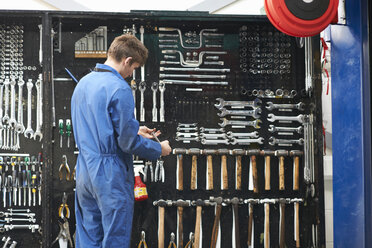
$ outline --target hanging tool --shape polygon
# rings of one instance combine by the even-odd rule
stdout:
[[[231,199],[226,199],[225,198],[224,203],[231,204],[233,213],[233,238],[232,236],[234,245],[235,243],[235,248],[240,248],[240,235],[239,220],[238,203],[239,205],[242,201],[239,198],[235,197],[230,200]]]
[[[167,201],[160,199],[162,200],[160,200],[153,202],[154,207],[155,206],[158,206],[158,248],[164,248],[164,223],[165,211],[165,207],[173,205],[171,201]]]
[[[221,190],[228,190],[228,181],[227,158],[227,154],[229,154],[229,150],[227,149],[218,149],[217,153],[220,155],[221,155]]]
[[[163,183],[165,182],[165,178],[164,161],[160,158],[159,158],[156,163],[155,174],[155,182],[161,181]],[[159,143],[161,143],[157,136],[156,135],[154,131],[151,133],[155,140]]]
[[[184,148],[177,148],[173,149],[173,154],[176,154],[177,158],[177,162],[176,177],[176,189],[182,191],[183,189],[183,155],[186,154],[186,149]]]
[[[270,204],[275,204],[277,200],[273,199],[263,199],[259,201],[261,202],[259,203],[264,204],[264,214],[265,218],[264,223],[264,248],[268,248],[272,247],[270,245]]]
[[[196,206],[196,219],[195,223],[194,242],[194,247],[197,248],[202,247],[202,207],[205,206],[209,206],[213,205],[210,201],[206,200],[204,201],[200,199],[197,200],[192,202],[192,206]]]
[[[259,153],[263,156],[265,156],[265,190],[271,190],[271,182],[270,184],[271,178],[271,166],[270,164],[271,160],[271,156],[274,156],[275,154],[275,152],[274,151],[264,150]]]
[[[241,190],[241,181],[242,163],[242,156],[246,154],[246,151],[242,149],[232,149],[234,150],[230,150],[230,154],[235,156],[235,190]]]
[[[222,197],[218,197],[214,198],[215,197],[210,197],[210,202],[211,202],[215,203],[216,207],[216,209],[213,227],[212,229],[211,244],[210,246],[211,248],[215,248],[217,243],[218,235],[219,237],[220,221],[220,217],[222,209],[222,205],[223,201]]]
[[[215,154],[217,154],[217,150],[211,149],[204,149],[203,151],[202,149],[202,154],[207,155],[207,169],[206,186],[206,190],[212,190],[214,189],[213,178],[213,159],[212,155]]]
[[[185,248],[194,248],[194,235],[191,231],[189,235],[189,240],[186,245]]]
[[[177,248],[177,247],[175,243],[175,235],[172,231],[171,235],[170,242],[168,246],[168,248]]]
[[[59,168],[59,178],[61,182],[63,178],[63,173],[62,171],[64,167],[66,170],[66,180],[69,181],[70,179],[70,168],[67,162],[67,157],[68,156],[64,155],[62,157],[62,162]]]
[[[192,203],[188,200],[182,200],[180,199],[174,202],[173,201],[173,206],[177,206],[177,247],[183,247],[183,211],[184,207],[189,207],[191,204]]]
[[[291,200],[294,204],[294,220],[295,226],[294,239],[296,242],[296,248],[299,248],[300,246],[300,225],[299,220],[300,222],[299,209],[299,205],[302,201],[303,203],[303,199],[296,198]]]
[[[250,156],[250,161],[249,180],[249,190],[253,190],[254,193],[258,193],[258,182],[256,156],[259,155],[260,151],[261,150],[255,149],[251,150],[247,150],[247,151],[246,155]]]
[[[37,180],[36,174],[32,174],[32,179],[31,183],[32,191],[32,196],[33,206],[36,206],[36,193],[37,189],[36,191],[37,184],[36,180]]]
[[[140,242],[138,246],[138,248],[148,248],[145,238],[145,233],[143,230],[141,233],[141,238]]]
[[[38,201],[39,199],[38,203],[40,207],[41,203],[41,175],[39,171],[37,171],[36,174],[36,184],[38,192]]]
[[[55,240],[52,242],[51,246],[53,246],[58,240],[60,248],[61,247],[68,247],[68,244],[73,248],[73,243],[70,234],[69,227],[69,223],[67,219],[65,218],[63,223],[62,224],[59,220],[58,222],[60,229],[59,233]]]
[[[66,127],[67,143],[67,148],[71,147],[70,146],[70,140],[72,129],[71,125],[71,121],[70,119],[66,119]]]
[[[300,168],[299,170],[300,156],[304,155],[303,154],[303,152],[299,150],[291,150],[289,153],[290,156],[293,157],[293,190],[299,190],[300,186],[299,181]]]
[[[67,194],[65,192],[63,193],[62,202],[58,210],[58,214],[60,218],[64,219],[65,218],[70,218],[70,210],[67,203]],[[65,213],[66,211],[66,215]]]
[[[22,180],[23,184],[22,182],[24,193],[23,202],[23,206],[26,206],[27,192],[28,185],[27,182],[27,174],[26,172],[28,171],[24,170],[22,172]]]
[[[248,223],[248,238],[247,242],[248,248],[252,248],[254,245],[254,224],[253,211],[253,207],[254,205],[259,203],[259,200],[257,199],[248,199],[244,201],[244,203],[248,203],[248,212],[249,216]]]
[[[288,156],[288,151],[284,150],[279,150],[275,151],[275,156],[279,157],[279,190],[285,190],[285,175],[284,160],[284,156]]]
[[[13,202],[15,206],[17,203],[17,190],[19,185],[17,173],[17,170],[13,170],[12,174],[12,178],[13,194]]]
[[[187,150],[187,154],[190,155],[192,155],[192,161],[191,176],[191,180],[190,189],[192,190],[196,190],[197,188],[197,156],[201,154],[201,150],[197,148],[191,148]]]
[[[279,220],[279,248],[284,248],[286,247],[285,240],[285,208],[286,208],[285,204],[289,204],[290,203],[290,199],[289,198],[285,199],[286,198],[281,198],[278,200],[279,204],[280,215]]]
[[[32,188],[32,177],[31,170],[29,170],[25,173],[27,173],[27,179],[28,195],[28,206],[31,206],[31,202],[32,194],[31,196]]]
[[[61,149],[63,145],[63,141],[64,127],[64,123],[63,119],[59,119],[58,126],[59,126],[60,142],[60,147]]]

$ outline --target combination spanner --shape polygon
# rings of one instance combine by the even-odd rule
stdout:
[[[158,116],[157,105],[157,97],[156,97],[158,89],[158,83],[154,82],[153,81],[153,85],[152,83],[151,89],[153,93],[153,101],[152,116],[152,120],[153,122],[157,122],[158,121],[158,117],[156,116]]]
[[[24,136],[27,138],[32,139],[34,135],[34,132],[31,125],[32,123],[32,92],[33,84],[31,79],[29,79],[26,85],[27,85],[28,96],[27,101],[27,118],[28,116],[27,123],[27,127],[24,133]]]
[[[277,116],[271,113],[267,115],[269,116],[268,117],[267,120],[271,122],[280,121],[284,121],[289,122],[296,121],[303,124],[305,116],[301,114],[297,116]]]
[[[232,138],[232,141],[231,139],[230,144],[234,145],[238,144],[236,145],[248,145],[254,143],[263,144],[264,140],[264,138],[260,137],[259,138],[253,139],[246,139],[248,138],[242,139]]]
[[[300,102],[296,104],[275,104],[271,102],[267,102],[266,109],[270,110],[271,111],[275,109],[288,109],[286,110],[296,109],[301,111],[305,110],[304,109],[305,104],[301,102]]]
[[[34,139],[36,140],[37,137],[39,137],[39,141],[41,141],[43,137],[43,135],[41,131],[42,125],[42,85],[42,81],[41,74],[40,74],[38,79],[35,84],[37,92],[37,104],[36,111],[37,109],[36,122],[36,130],[34,134]]]
[[[263,102],[259,99],[258,98],[253,101],[225,101],[225,100],[221,98],[217,98],[216,101],[218,101],[218,103],[213,105],[218,109],[224,108],[225,106],[238,107],[250,107],[254,108],[259,107],[262,103]]]
[[[270,137],[269,140],[269,144],[273,146],[273,145],[280,144],[278,145],[283,144],[295,144],[302,145],[304,144],[304,140],[305,139],[301,138],[297,140],[281,139],[277,139],[273,137]]]
[[[303,132],[303,126],[295,127],[278,127],[273,125],[269,125],[268,131],[273,133],[276,132],[296,132],[300,134]]]
[[[224,127],[228,125],[245,126],[251,126],[259,130],[261,121],[262,120],[258,119],[254,121],[243,121],[227,120],[226,118],[222,118],[222,123],[218,123],[219,126]]]
[[[17,133],[23,133],[25,129],[23,122],[23,86],[25,83],[21,77],[18,81],[18,86],[19,90],[18,97],[18,120],[16,128]]]
[[[224,108],[220,108],[221,113],[217,113],[218,116],[223,117],[227,115],[245,116],[250,116],[256,119],[260,118],[261,108],[255,108],[252,110],[228,110]]]

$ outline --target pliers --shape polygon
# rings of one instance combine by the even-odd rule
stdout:
[[[194,234],[191,232],[189,236],[189,240],[190,239],[188,243],[186,244],[185,248],[193,248],[194,246]]]
[[[144,170],[144,174],[143,181],[146,182],[147,182],[148,169],[150,169],[150,174],[151,178],[150,179],[152,183],[154,180],[154,175],[152,163],[151,161],[146,161],[145,164]]]
[[[164,164],[164,161],[160,159],[158,159],[156,163],[155,174],[155,182],[161,181],[163,184],[165,180],[165,172],[163,164]]]
[[[63,194],[62,203],[59,208],[58,213],[59,217],[63,219],[71,217],[70,216],[70,210],[67,204],[67,194],[64,192]],[[64,215],[64,210],[66,210],[66,215]]]
[[[58,222],[60,229],[59,233],[55,240],[52,242],[51,247],[58,241],[61,239],[65,241],[65,242],[69,241],[68,242],[72,248],[73,248],[73,244],[70,233],[69,228],[69,223],[67,219],[65,218],[64,217],[64,221],[62,224],[59,220]]]
[[[139,244],[138,247],[139,248],[143,247],[144,248],[148,248],[147,244],[145,240],[145,233],[143,230],[141,233],[141,239]]]
[[[70,179],[70,170],[69,166],[67,162],[67,157],[68,156],[64,155],[62,157],[62,162],[59,168],[59,178],[61,182],[63,177],[62,172],[62,171],[65,166],[66,172],[66,180],[69,181]]]
[[[176,248],[177,248],[177,247],[175,243],[175,235],[172,231],[171,235],[170,244],[169,242],[168,248],[173,248],[171,247]]]

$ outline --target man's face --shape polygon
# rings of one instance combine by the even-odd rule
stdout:
[[[123,60],[120,73],[123,78],[127,78],[132,76],[134,70],[138,68],[139,67],[139,63],[133,62],[135,63],[131,63],[132,58],[130,57]]]

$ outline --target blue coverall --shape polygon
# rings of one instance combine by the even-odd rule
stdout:
[[[150,160],[155,160],[161,156],[161,145],[156,142],[138,135],[139,123],[134,117],[134,101],[130,86],[116,70],[104,64],[97,64],[95,68],[108,69],[112,72],[91,72],[80,80],[75,89],[71,100],[72,120],[75,140],[79,150],[76,168],[76,191],[75,202],[76,224],[76,248],[125,248],[130,246],[130,241],[132,225],[134,202],[134,180],[132,155],[135,154]]]

